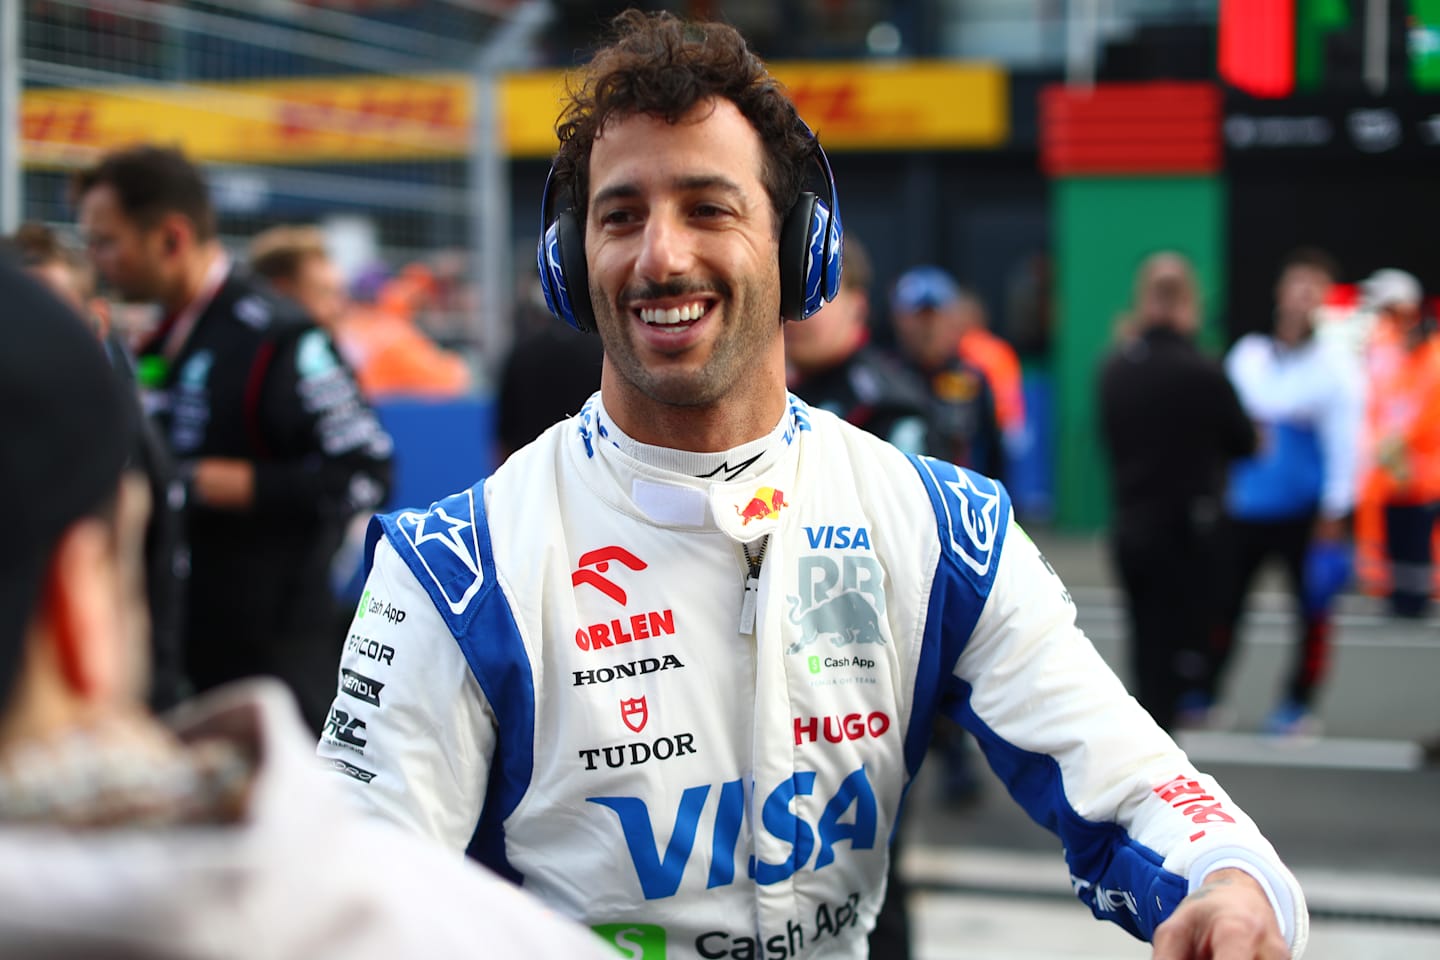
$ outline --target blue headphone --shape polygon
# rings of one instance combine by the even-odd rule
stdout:
[[[808,318],[839,293],[843,258],[843,230],[833,174],[827,157],[817,143],[816,159],[828,190],[828,201],[811,192],[802,192],[783,221],[779,244],[781,299],[781,316],[789,321]],[[581,332],[595,332],[596,324],[589,293],[583,229],[571,208],[555,214],[555,171],[552,164],[543,192],[541,233],[537,248],[537,266],[546,303],[553,315]]]

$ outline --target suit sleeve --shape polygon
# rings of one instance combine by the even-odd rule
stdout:
[[[1245,869],[1265,887],[1295,958],[1302,953],[1308,933],[1308,915],[1299,885],[1256,826],[1212,778],[1196,770],[1185,754],[1128,693],[1076,624],[1074,604],[1056,574],[1006,509],[1004,527],[994,532],[993,581],[983,585],[943,548],[937,579],[949,579],[954,597],[989,589],[976,623],[954,665],[948,711],[975,734],[990,764],[1031,817],[1061,838],[1076,894],[1099,918],[1112,920],[1144,940],[1209,873],[1224,866]]]
[[[253,409],[247,411],[248,426],[258,438],[260,448],[271,453],[256,463],[255,508],[266,513],[319,514],[344,518],[376,509],[387,496],[391,480],[393,442],[359,391],[351,371],[341,361],[328,335],[321,329],[311,326],[286,331],[267,344],[252,375],[264,382]]]
[[[338,677],[338,690],[317,753],[340,775],[347,792],[361,809],[427,836],[454,850],[465,850],[475,832],[485,800],[488,772],[496,740],[496,722],[485,696],[450,629],[415,576],[387,539],[376,543],[373,566],[346,639]]]

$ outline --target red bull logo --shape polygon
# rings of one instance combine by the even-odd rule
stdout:
[[[788,506],[786,502],[782,491],[769,487],[762,487],[757,489],[747,505],[743,508],[736,506],[737,514],[743,519],[742,526],[746,525],[753,520],[762,520],[778,514],[783,507]]]

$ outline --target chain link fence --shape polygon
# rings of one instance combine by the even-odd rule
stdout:
[[[486,211],[485,202],[509,205],[506,185],[478,181],[506,175],[496,138],[486,136],[497,71],[527,66],[548,4],[515,0],[255,0],[246,3],[167,0],[0,0],[18,4],[18,68],[21,138],[20,218],[45,222],[72,235],[76,213],[67,193],[71,174],[109,149],[144,141],[178,146],[204,167],[211,184],[224,244],[236,256],[261,229],[281,223],[312,223],[324,227],[335,260],[363,296],[376,280],[415,262],[427,265],[436,277],[436,295],[421,321],[436,338],[495,354],[504,348],[509,326],[484,315],[507,313],[509,270],[508,209]],[[485,221],[499,224],[490,240]]]

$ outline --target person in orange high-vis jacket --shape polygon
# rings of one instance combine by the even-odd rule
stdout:
[[[1422,617],[1427,612],[1433,590],[1433,530],[1440,503],[1440,344],[1431,321],[1423,316],[1421,285],[1412,275],[1398,270],[1381,270],[1362,284],[1364,302],[1379,318],[1368,356],[1370,386],[1367,416],[1368,465],[1362,483],[1362,500],[1383,505],[1385,550],[1389,571],[1390,612],[1402,617]]]
[[[464,395],[473,387],[470,366],[462,355],[442,348],[424,333],[415,321],[416,312],[435,294],[436,280],[424,265],[410,264],[382,285],[373,304],[356,304],[347,315],[339,336],[342,350],[354,367],[361,390],[370,398],[399,395],[450,398]]]

